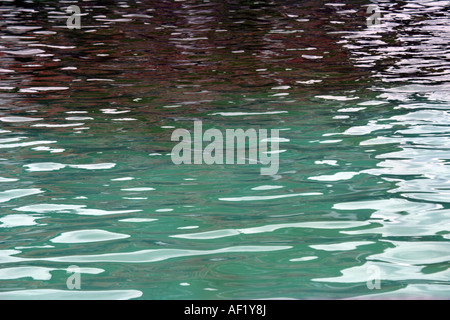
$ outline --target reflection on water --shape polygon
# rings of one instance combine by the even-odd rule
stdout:
[[[192,0],[139,2],[94,1],[82,2],[82,30],[67,30],[65,6],[55,1],[4,2],[0,8],[0,289],[0,299],[225,299],[248,298],[449,298],[450,183],[449,160],[449,25],[450,6],[447,1],[378,2],[383,24],[366,27],[366,0],[348,4],[317,1],[233,2]],[[194,120],[201,120],[207,128],[280,129],[280,169],[275,176],[261,176],[259,165],[174,165],[170,159],[172,131],[177,128],[192,128]],[[80,266],[81,290],[71,290],[66,286],[68,266]],[[381,289],[370,290],[367,284],[372,268],[379,270]]]

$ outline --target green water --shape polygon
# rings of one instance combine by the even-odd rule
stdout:
[[[270,2],[170,1],[137,3],[92,1],[82,6],[82,30],[66,30],[63,6],[50,0],[24,3],[5,3],[0,10],[0,299],[237,299],[450,298],[450,191],[450,129],[449,8],[440,2],[381,3],[385,23],[375,28],[366,28],[365,0],[335,7],[322,2]],[[193,129],[194,120],[201,120],[205,129],[280,129],[279,171],[274,175],[260,175],[261,165],[173,165],[171,135],[175,128]],[[69,266],[78,266],[80,288],[68,288]]]

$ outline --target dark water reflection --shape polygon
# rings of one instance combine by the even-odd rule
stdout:
[[[144,298],[148,299],[195,298],[322,298],[389,297],[448,298],[449,271],[448,154],[449,96],[449,1],[374,2],[381,8],[382,25],[366,27],[368,1],[354,1],[350,4],[315,1],[85,1],[81,2],[31,1],[4,1],[0,7],[0,199],[2,207],[0,214],[0,298],[46,297],[51,298]],[[173,145],[169,137],[174,128],[190,128],[194,119],[201,119],[208,128],[278,128],[282,132],[279,174],[272,176],[259,176],[259,166],[174,166],[168,155]],[[81,6],[81,30],[67,30],[65,9],[70,3]],[[73,263],[82,269],[82,291],[67,289],[67,267]],[[366,284],[372,266],[380,270],[381,290],[370,290]]]
[[[57,13],[63,10],[64,6],[44,5],[22,10],[15,7],[5,7],[3,13],[9,17],[4,22],[4,51],[9,51],[3,62],[4,68],[11,68],[21,74],[15,79],[8,79],[3,86],[25,89],[31,87],[65,86],[70,88],[71,97],[81,90],[86,100],[92,97],[97,104],[99,95],[106,103],[120,103],[130,107],[149,109],[145,104],[183,103],[189,108],[186,96],[193,102],[209,102],[220,94],[259,93],[261,89],[281,85],[290,85],[305,91],[304,85],[295,81],[322,80],[327,78],[327,87],[337,80],[340,89],[344,82],[361,78],[362,73],[348,62],[348,52],[335,42],[340,37],[329,32],[343,30],[346,24],[345,19],[354,24],[355,14],[338,15],[333,7],[316,2],[275,4],[270,2],[245,3],[241,1],[233,3],[193,1],[167,2],[156,1],[132,5],[87,3],[82,9],[82,30],[65,30],[65,16]],[[25,24],[31,28],[23,28],[23,18],[36,21]],[[141,98],[145,94],[147,99],[131,104],[133,98]],[[364,18],[356,17],[360,25],[364,23]],[[329,23],[334,19],[344,23]]]

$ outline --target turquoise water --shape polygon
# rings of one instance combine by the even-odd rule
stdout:
[[[91,1],[82,5],[82,30],[66,30],[63,5],[52,1],[37,1],[20,4],[5,3],[0,10],[0,299],[241,299],[450,298],[450,174],[448,162],[450,158],[449,11],[446,1],[380,2],[383,23],[376,27],[366,27],[366,1],[330,5],[325,2],[258,2],[227,3],[208,1],[141,3]],[[170,154],[175,144],[170,138],[174,128],[193,129],[194,120],[201,120],[205,129],[280,129],[279,172],[268,177],[260,174],[261,165],[173,165]],[[78,271],[80,288],[69,289],[67,282],[75,274],[67,269]]]

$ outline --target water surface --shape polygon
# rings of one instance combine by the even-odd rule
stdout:
[[[383,24],[368,28],[366,24],[368,1],[332,4],[320,1],[249,1],[231,2],[194,0],[190,1],[91,1],[79,3],[83,14],[81,30],[66,29],[65,4],[53,1],[5,1],[0,8],[0,299],[241,299],[450,298],[450,170],[450,124],[449,5],[447,1],[379,2]],[[260,165],[173,165],[170,154],[175,143],[169,139],[175,128],[193,129],[194,120],[201,120],[205,129],[280,129],[280,169],[276,175],[260,176]],[[77,266],[81,274],[81,290],[67,288],[69,266]],[[373,270],[379,271],[380,289],[370,289],[368,285]]]

